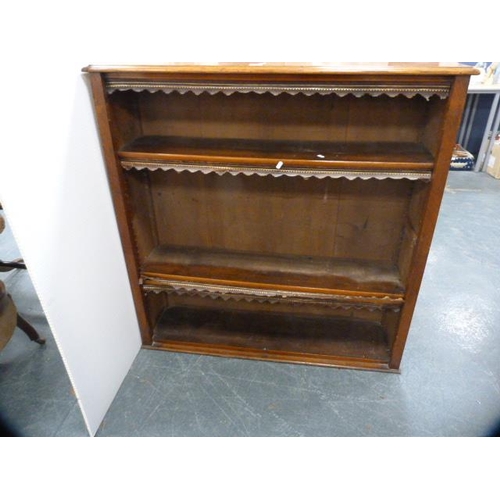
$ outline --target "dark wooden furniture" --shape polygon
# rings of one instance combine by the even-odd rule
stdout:
[[[398,371],[429,250],[472,69],[455,65],[392,64],[371,66],[292,64],[174,64],[166,66],[88,66],[106,164],[144,346],[185,352],[357,368]]]
[[[29,339],[41,345],[45,344],[45,339],[39,336],[35,328],[18,313],[16,306],[12,298],[7,292],[4,282],[0,280],[0,351],[5,347],[14,334],[16,326],[25,332]],[[0,260],[0,273],[9,271],[13,269],[27,269],[22,258],[13,262],[5,262]],[[5,227],[5,221],[4,217],[0,215],[0,233],[2,233]]]

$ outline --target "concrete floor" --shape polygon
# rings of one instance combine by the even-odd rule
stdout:
[[[495,434],[500,415],[500,183],[485,174],[451,172],[434,241],[409,337],[400,375],[190,355],[144,350],[140,352],[98,432],[98,436],[482,436]],[[23,270],[1,275],[20,310],[48,339],[45,348],[32,343],[19,330],[0,355],[0,414],[9,421],[20,436],[84,436],[86,430],[62,362],[27,273]],[[18,256],[16,247],[7,231],[0,235],[0,254],[4,260]]]

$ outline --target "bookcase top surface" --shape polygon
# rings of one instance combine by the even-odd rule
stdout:
[[[195,63],[179,62],[174,62],[161,65],[90,65],[82,69],[83,72],[142,73],[171,73],[204,74],[235,74],[248,75],[253,74],[272,75],[276,74],[303,75],[311,74],[316,75],[448,75],[469,75],[478,74],[478,70],[470,66],[462,65],[458,63],[441,62],[427,63],[392,62],[386,63],[343,63],[321,62],[284,62],[280,63],[270,62],[199,62]]]

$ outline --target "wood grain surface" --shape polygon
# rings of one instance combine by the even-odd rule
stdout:
[[[452,63],[335,64],[331,63],[174,63],[155,66],[90,66],[84,69],[90,76],[108,176],[144,346],[185,352],[397,372],[400,366],[439,211],[453,147],[463,111],[469,79],[476,69]],[[369,179],[280,177],[209,172],[210,165],[278,166],[281,162],[290,168],[332,168],[369,171],[425,173],[430,181],[404,179]],[[237,82],[255,86],[269,84],[344,85],[372,89],[366,94],[305,94],[238,91]],[[205,172],[123,169],[122,161],[197,163],[208,166]],[[332,294],[331,301],[299,301],[300,293]],[[229,94],[208,92],[203,85],[227,84],[233,88]],[[286,300],[272,302],[273,290],[287,291]],[[186,291],[167,284],[173,281],[195,284]],[[376,92],[384,88],[411,89],[405,94]],[[173,90],[156,92],[165,82],[173,82]],[[124,91],[110,87],[117,82],[124,82]],[[240,287],[242,296],[230,292]],[[196,83],[202,91],[192,92]]]
[[[127,73],[131,72],[154,73],[196,73],[205,74],[222,73],[250,75],[273,74],[281,75],[286,74],[296,75],[301,74],[350,75],[469,75],[478,74],[478,69],[456,63],[406,63],[402,62],[376,63],[318,63],[296,62],[281,63],[259,62],[224,63],[220,62],[187,63],[179,62],[173,62],[162,65],[90,65],[81,70],[88,72],[116,72]]]

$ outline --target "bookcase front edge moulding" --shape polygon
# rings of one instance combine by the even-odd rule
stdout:
[[[144,347],[192,353],[376,370],[398,371],[423,275],[465,101],[469,78],[475,69],[458,65],[427,64],[347,65],[217,63],[200,65],[174,64],[163,66],[89,66],[83,70],[89,74],[108,176]]]

